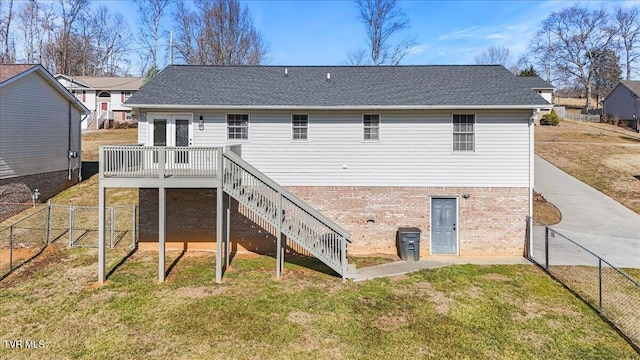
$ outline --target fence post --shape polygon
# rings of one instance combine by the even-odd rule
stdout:
[[[73,206],[69,206],[69,230],[68,228],[69,236],[69,247],[73,247],[73,228],[74,228],[73,224],[74,212],[74,208]]]
[[[9,270],[11,271],[13,268],[13,263],[12,259],[13,253],[13,225],[10,226],[9,243]]]
[[[599,256],[598,258],[599,262],[598,270],[599,268],[599,312],[602,313],[602,260]]]
[[[46,243],[48,246],[50,242],[51,222],[51,203],[49,199],[47,202],[47,219],[46,238]]]
[[[549,227],[545,225],[545,268],[548,273],[549,271]]]

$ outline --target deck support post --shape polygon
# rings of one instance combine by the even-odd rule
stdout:
[[[223,241],[223,214],[224,210],[223,203],[223,186],[222,180],[217,188],[216,207],[216,279],[216,283],[222,283],[222,267],[223,261],[222,257]],[[217,150],[217,173],[220,174],[220,178],[222,179],[224,170],[222,149]]]
[[[98,281],[101,285],[105,282],[106,278],[106,263],[105,240],[105,204],[106,188],[100,185],[99,186],[99,195],[98,218]]]
[[[158,245],[159,261],[158,265],[159,277],[158,279],[159,283],[164,282],[166,273],[165,266],[165,243],[166,239],[165,235],[166,228],[165,224],[166,220],[166,188],[160,186],[159,190],[158,213]]]
[[[226,269],[229,267],[230,263],[230,227],[231,219],[230,208],[231,202],[232,200],[230,195],[227,195],[226,219],[225,229],[226,231],[226,237],[225,235],[226,244],[225,257],[226,255],[225,263],[226,267],[224,268]]]
[[[282,220],[283,215],[282,212],[283,208],[282,203],[282,194],[278,192],[277,213],[277,227],[276,256],[276,278],[280,280],[282,269],[282,262],[283,258],[282,247]]]

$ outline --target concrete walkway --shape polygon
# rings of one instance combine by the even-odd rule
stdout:
[[[442,256],[432,257],[434,256],[416,261],[398,261],[391,263],[361,268],[357,268],[357,275],[353,281],[361,281],[384,277],[388,277],[401,275],[425,269],[437,268],[457,264],[495,265],[500,264],[526,264],[530,265],[533,264],[523,257],[518,256],[514,257],[466,257]]]
[[[640,268],[640,216],[614,200],[564,172],[543,159],[536,156],[535,161],[535,190],[540,193],[549,201],[558,207],[562,214],[562,221],[552,228],[588,249],[617,267],[627,267]]]

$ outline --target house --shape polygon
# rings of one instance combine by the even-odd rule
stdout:
[[[40,65],[10,64],[0,64],[0,199],[5,202],[20,202],[31,201],[31,193],[39,193],[40,200],[45,200],[80,180],[81,154],[80,122],[82,116],[89,111],[78,101],[46,70]]]
[[[518,78],[525,84],[545,99],[548,103],[553,104],[553,93],[554,87],[549,83],[544,80],[538,76],[522,76]]]
[[[611,119],[616,118],[623,121],[627,121],[630,127],[640,133],[640,81],[620,80],[604,98],[603,113]]]
[[[421,231],[420,254],[458,256],[522,255],[526,216],[531,214],[533,179],[533,120],[540,108],[549,108],[549,103],[502,66],[391,66],[369,67],[333,66],[168,66],[125,103],[139,112],[138,147],[104,147],[101,152],[100,199],[110,187],[140,187],[139,235],[141,247],[152,244],[163,254],[166,247],[216,246],[217,256],[228,251],[262,251],[276,253],[279,265],[283,247],[288,253],[298,249],[316,256],[345,277],[348,270],[344,257],[347,243],[350,254],[396,254],[396,234],[399,227],[418,227]],[[161,281],[165,273],[159,265]]]
[[[77,98],[87,108],[91,110],[91,115],[82,121],[82,129],[96,129],[104,127],[114,127],[116,124],[135,121],[131,114],[131,109],[122,105],[125,101],[143,85],[144,78],[138,77],[94,77],[82,76],[74,77],[66,75],[58,74],[54,77]]]
[[[527,86],[533,90],[534,92],[538,94],[550,104],[546,108],[541,108],[536,117],[536,121],[538,124],[540,120],[545,114],[549,114],[553,108],[553,93],[554,87],[549,83],[545,81],[538,76],[519,76],[518,78]]]

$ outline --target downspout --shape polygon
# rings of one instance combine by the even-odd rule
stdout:
[[[72,178],[71,159],[71,145],[72,139],[71,141],[72,129],[71,107],[71,101],[69,101],[68,104],[68,149],[67,153],[68,161],[68,178],[69,182]]]
[[[535,185],[535,164],[534,139],[535,133],[534,129],[535,121],[540,109],[533,109],[533,113],[529,120],[529,216],[533,218],[533,189]]]
[[[82,182],[82,151],[81,147],[82,143],[81,137],[82,138],[81,130],[82,126],[81,124],[84,119],[86,119],[87,119],[89,115],[85,115],[83,120],[81,119],[80,118],[80,123],[78,124],[80,133],[80,138],[78,139],[80,146],[80,147],[78,151],[78,158],[76,158],[80,160],[76,160],[78,165],[79,170],[78,173],[78,183]]]

